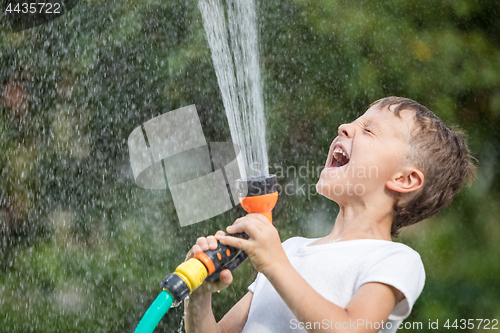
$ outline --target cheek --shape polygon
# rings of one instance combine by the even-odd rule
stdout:
[[[379,146],[367,145],[363,150],[359,149],[353,157],[350,164],[349,176],[352,181],[357,182],[370,181],[371,178],[378,178],[385,169],[389,166],[396,162],[391,152],[389,147],[380,148]]]
[[[351,181],[355,183],[373,184],[375,185],[381,182],[385,183],[393,174],[399,170],[401,163],[399,159],[397,158],[396,147],[391,147],[389,146],[381,151],[375,152],[373,151],[365,153],[362,163],[357,164],[353,163],[351,166],[351,171],[349,174]]]

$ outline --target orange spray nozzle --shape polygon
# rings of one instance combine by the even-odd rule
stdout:
[[[244,179],[246,180],[240,179],[236,181],[236,185],[239,192],[239,200],[243,208],[249,213],[260,213],[267,217],[272,224],[272,210],[276,204],[278,198],[277,185],[277,179],[276,175],[271,175],[268,177],[263,177]]]
[[[272,210],[277,202],[278,196],[278,192],[256,196],[246,197],[240,197],[239,200],[242,206],[246,212],[251,213],[259,213],[267,217],[272,224]]]

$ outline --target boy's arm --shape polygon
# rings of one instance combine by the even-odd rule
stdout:
[[[221,320],[217,323],[213,315],[211,304],[211,294],[200,294],[194,293],[190,296],[186,306],[185,305],[186,317],[185,315],[186,332],[191,333],[201,333],[205,332],[210,333],[218,333],[241,332],[247,320],[253,293],[249,291],[242,299],[235,304]]]
[[[289,261],[282,247],[276,230],[261,214],[250,214],[240,219],[227,229],[228,233],[245,232],[251,237],[247,240],[231,237],[221,237],[220,241],[224,244],[238,248],[246,252],[255,268],[260,272],[264,274],[299,321],[305,323],[327,323],[327,328],[323,326],[309,329],[304,327],[309,332],[319,331],[324,332],[376,332],[380,330],[380,325],[378,329],[367,327],[365,323],[371,323],[373,328],[378,323],[386,322],[396,303],[403,298],[403,293],[388,285],[374,282],[365,284],[360,287],[347,306],[343,308],[327,300],[312,288],[307,282],[293,267]],[[336,328],[334,323],[338,323]]]
[[[362,285],[345,308],[339,306],[327,300],[314,290],[291,265],[276,266],[276,271],[270,271],[266,276],[282,298],[300,322],[306,323],[320,322],[322,327],[310,329],[305,328],[309,333],[318,331],[325,332],[378,332],[381,328],[380,324],[386,322],[396,303],[403,298],[403,294],[397,289],[385,284],[374,282]]]
[[[221,271],[220,282],[213,283],[205,282],[197,289],[192,292],[189,298],[184,304],[186,313],[185,318],[186,332],[191,333],[211,333],[234,332],[241,332],[246,322],[248,315],[253,293],[249,292],[238,302],[232,308],[222,319],[218,324],[213,315],[211,303],[212,293],[226,288],[232,283],[232,273],[228,270]],[[217,248],[217,237],[225,234],[220,230],[215,236],[203,237],[198,238],[197,242],[187,254],[186,260],[194,256],[199,252],[205,251],[210,249],[213,250]]]
[[[221,320],[219,324],[223,332],[227,333],[238,332],[242,332],[248,318],[249,311],[251,302],[253,297],[253,292],[249,291],[242,299],[235,304]]]
[[[186,315],[186,333],[226,333],[241,332],[247,321],[250,304],[252,300],[253,293],[250,291],[238,301],[218,323],[215,320],[212,310],[212,294],[196,295],[189,296],[189,301],[185,307]]]
[[[221,333],[223,332],[215,320],[212,312],[211,301],[211,293],[198,294],[195,290],[189,297],[189,300],[184,301],[185,313],[185,325],[187,333]]]

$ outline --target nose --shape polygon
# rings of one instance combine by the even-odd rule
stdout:
[[[338,135],[339,137],[342,136],[349,138],[351,138],[352,137],[354,133],[354,129],[352,125],[350,124],[343,124],[339,126],[338,131]]]

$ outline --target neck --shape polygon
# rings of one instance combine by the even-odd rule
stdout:
[[[390,232],[393,218],[392,209],[391,205],[379,205],[380,203],[370,206],[358,203],[357,205],[340,205],[340,210],[338,214],[332,231],[326,238],[330,240],[341,241],[357,239],[378,239],[391,241],[391,236]],[[381,209],[381,207],[391,207],[390,209]]]

